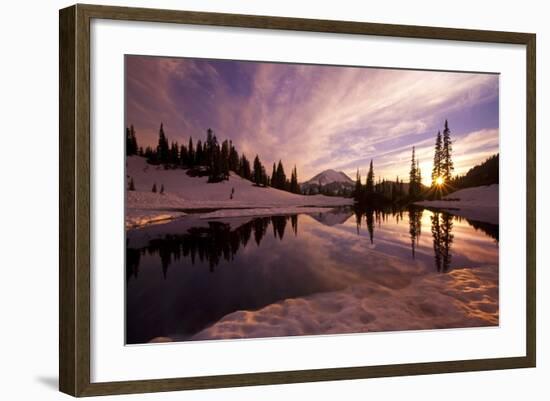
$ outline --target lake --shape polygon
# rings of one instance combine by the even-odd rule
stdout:
[[[498,324],[498,226],[472,221],[445,213],[415,207],[399,210],[362,210],[346,207],[320,213],[252,218],[231,218],[206,221],[197,214],[164,223],[127,231],[126,276],[126,342],[131,345],[151,342],[266,337],[494,326]]]

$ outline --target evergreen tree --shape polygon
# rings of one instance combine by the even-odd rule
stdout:
[[[179,164],[179,146],[177,142],[172,142],[170,149],[169,158],[169,162],[173,164]]]
[[[209,151],[209,182],[218,182],[225,179],[224,164],[221,155],[221,150],[214,135],[213,140],[210,145],[212,147]]]
[[[204,163],[204,148],[202,143],[200,139],[197,142],[196,148],[194,154],[194,161],[195,165],[203,165]]]
[[[163,123],[161,123],[159,131],[159,138],[157,148],[157,161],[161,163],[167,163],[169,160],[169,150],[170,152],[168,141],[164,132],[163,125]]]
[[[155,182],[152,188],[152,192],[155,193],[157,192],[157,187]]]
[[[132,126],[131,124],[130,128],[126,127],[126,155],[128,156],[133,155],[137,155],[138,153],[138,146],[134,128],[133,124]]]
[[[290,183],[290,192],[298,194],[300,193],[300,188],[298,183],[297,174],[297,170],[295,165],[292,171]]]
[[[239,175],[243,178],[249,180],[252,178],[251,169],[250,163],[244,154],[241,157],[239,164]]]
[[[279,161],[276,172],[277,184],[276,188],[278,188],[283,190],[285,189],[286,181],[287,181],[286,176],[282,162],[279,159]]]
[[[165,185],[161,184],[160,193],[161,195],[164,194],[164,186]]]
[[[361,176],[359,170],[357,168],[356,179],[354,194],[355,199],[357,200],[360,198],[362,191],[362,187]]]
[[[180,147],[179,158],[181,167],[182,166],[188,166],[189,164],[189,160],[187,148],[186,146],[182,144]]]
[[[415,152],[415,148],[414,145],[412,149],[411,166],[409,176],[409,196],[415,199],[418,195],[417,181],[418,177],[417,167],[418,165],[416,161]]]
[[[275,188],[278,186],[277,182],[276,167],[275,161],[273,164],[271,177],[270,181],[270,185]]]
[[[256,156],[253,163],[254,171],[254,183],[258,186],[262,185],[263,181],[263,175],[265,174],[263,170],[263,167],[261,163],[258,155],[256,155]]]
[[[374,177],[373,164],[373,160],[371,159],[369,168],[366,181],[365,190],[366,194],[369,195],[373,195],[374,193]]]
[[[229,144],[230,144],[229,165],[229,169],[237,173],[239,169],[239,157],[238,153],[230,140]]]
[[[135,191],[135,186],[133,178],[130,178],[129,186],[128,190],[131,191]]]
[[[193,140],[191,136],[189,139],[187,151],[188,153],[187,163],[189,167],[191,167],[195,166],[196,157],[194,148],[193,144]]]
[[[437,180],[442,174],[441,170],[442,152],[442,138],[441,133],[442,132],[438,131],[435,144],[434,151],[434,157],[433,164],[432,173],[431,177],[432,187],[437,187]]]
[[[221,173],[223,177],[226,181],[229,177],[230,163],[229,157],[230,159],[230,145],[228,141],[229,140],[224,140],[221,147],[220,156],[219,154],[220,159],[219,161]]]
[[[441,157],[441,171],[444,182],[448,182],[451,180],[454,167],[452,159],[452,143],[450,135],[450,130],[448,126],[448,122],[449,121],[445,120],[443,135],[443,141]]]

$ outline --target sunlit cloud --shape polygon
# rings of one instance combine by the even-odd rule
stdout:
[[[187,142],[191,135],[195,139],[204,138],[206,129],[211,127],[219,139],[231,138],[239,150],[251,158],[258,154],[267,167],[281,159],[289,171],[296,164],[300,180],[305,180],[327,168],[342,170],[354,178],[357,168],[365,175],[369,162],[373,158],[377,177],[392,179],[396,176],[407,179],[412,146],[415,146],[425,180],[429,177],[436,132],[443,129],[444,120],[448,119],[452,134],[456,172],[460,173],[498,151],[498,75],[344,67],[131,56],[126,57],[126,122],[135,126],[139,142],[144,145],[155,145],[159,126],[162,121],[171,141]]]

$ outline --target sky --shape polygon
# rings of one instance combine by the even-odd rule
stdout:
[[[331,169],[344,172],[354,179],[358,168],[364,179],[372,158],[376,178],[394,179],[398,176],[407,182],[412,147],[415,146],[425,184],[429,184],[436,136],[447,118],[451,132],[455,173],[461,174],[499,151],[499,81],[498,74],[468,73],[318,65],[140,56],[126,56],[126,125],[134,125],[139,146],[156,146],[161,121],[168,140],[186,144],[191,136],[196,144],[198,139],[204,140],[208,127],[213,130],[219,141],[231,138],[239,153],[245,153],[251,162],[257,153],[269,173],[273,163],[282,160],[288,176],[296,164],[300,183],[324,170]]]

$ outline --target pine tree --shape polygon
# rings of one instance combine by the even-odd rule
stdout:
[[[417,176],[418,178],[417,169],[417,164],[415,154],[415,149],[414,145],[412,149],[411,166],[409,176],[409,197],[416,198],[417,194],[418,196],[416,181],[417,183]]]
[[[242,178],[249,180],[252,178],[251,173],[251,168],[250,163],[244,154],[241,157],[239,164],[239,173]]]
[[[263,171],[263,167],[261,163],[258,155],[256,155],[256,156],[253,163],[254,171],[254,183],[258,186],[262,185],[264,172]]]
[[[157,187],[155,182],[152,188],[152,192],[155,193],[157,192]]]
[[[194,148],[193,144],[193,140],[191,136],[189,139],[187,151],[188,153],[188,159],[187,163],[189,167],[191,167],[195,166],[196,157]]]
[[[357,168],[356,179],[354,194],[355,199],[357,200],[360,198],[362,191],[362,187],[361,176],[359,170]]]
[[[129,186],[128,190],[131,191],[135,191],[135,186],[133,178],[130,178]]]
[[[451,180],[454,167],[452,159],[452,141],[450,135],[450,130],[448,126],[448,122],[449,121],[445,120],[443,135],[443,141],[441,157],[441,170],[442,176],[445,182],[449,182]]]
[[[298,194],[300,193],[300,188],[298,183],[297,174],[297,170],[295,165],[292,171],[290,183],[290,192]]]
[[[229,169],[237,173],[239,169],[239,157],[238,153],[233,145],[232,140],[228,143],[230,144],[229,165]]]
[[[200,139],[198,139],[194,154],[194,164],[197,165],[203,165],[204,163],[204,147]]]
[[[434,151],[434,156],[432,172],[431,178],[432,182],[432,187],[437,187],[437,179],[441,176],[442,146],[442,138],[441,133],[442,132],[438,131],[435,144]]]
[[[186,146],[182,144],[180,147],[179,155],[180,165],[183,166],[187,166],[189,165],[189,161],[188,152]]]
[[[373,165],[373,161],[371,158],[369,169],[367,175],[365,189],[366,194],[369,195],[373,195],[374,193],[374,176]]]
[[[219,162],[220,166],[221,174],[226,181],[229,177],[230,163],[229,157],[230,159],[230,146],[228,140],[224,140],[221,147],[220,156],[219,154],[220,159]]]
[[[157,148],[157,158],[158,162],[163,163],[164,163],[168,162],[169,158],[169,147],[168,143],[163,127],[163,123],[161,123],[159,131],[159,138]]]
[[[169,162],[176,165],[179,164],[179,146],[177,142],[172,142],[170,149],[169,158]]]
[[[134,126],[132,125],[131,124],[130,128],[126,127],[126,154],[127,156],[134,155],[138,154],[138,147],[137,140],[135,134]]]
[[[164,194],[164,186],[165,185],[161,184],[160,193],[161,195]]]
[[[275,161],[273,164],[271,177],[270,184],[272,187],[276,188],[278,187],[277,180],[276,170],[276,166]]]
[[[282,189],[284,190],[285,189],[286,181],[287,181],[286,176],[282,162],[279,159],[279,162],[277,166],[276,174],[277,184],[276,188]]]

